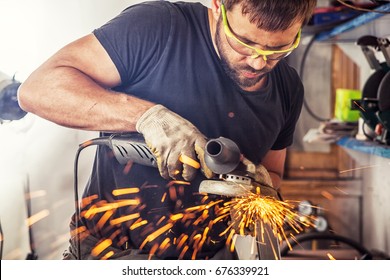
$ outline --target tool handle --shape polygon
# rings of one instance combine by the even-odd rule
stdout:
[[[115,134],[109,137],[109,145],[119,163],[126,164],[130,161],[147,166],[157,167],[157,162],[155,156],[146,144],[142,135],[138,133],[130,133],[126,134]],[[227,138],[219,137],[220,138],[211,139],[206,143],[205,150],[205,161],[207,166],[216,174],[226,174],[236,169],[240,162],[240,158],[241,154],[239,149],[235,142]]]
[[[127,134],[118,134],[112,135],[109,139],[109,145],[113,152],[116,159],[122,164],[126,164],[130,161],[146,166],[157,167],[157,163],[156,159],[154,155],[146,144],[141,134],[137,133],[131,133]]]

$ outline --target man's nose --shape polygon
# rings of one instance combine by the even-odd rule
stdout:
[[[264,59],[262,55],[261,55],[256,58],[253,58],[249,56],[247,58],[247,64],[251,67],[256,70],[262,70],[267,64],[267,63]]]

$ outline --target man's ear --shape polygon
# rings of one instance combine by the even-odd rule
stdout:
[[[211,0],[211,8],[213,15],[216,21],[217,20],[218,20],[220,16],[221,12],[221,0]]]

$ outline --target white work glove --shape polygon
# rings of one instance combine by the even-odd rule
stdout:
[[[177,179],[180,174],[184,180],[189,181],[195,177],[196,173],[199,168],[207,178],[211,178],[214,174],[206,166],[204,160],[204,148],[207,142],[206,138],[192,123],[161,105],[155,105],[145,112],[136,123],[136,130],[143,135],[146,143],[154,154],[157,160],[157,165],[161,176],[166,179]]]
[[[273,186],[272,180],[270,175],[266,168],[261,164],[256,165],[246,158],[244,156],[241,161],[245,165],[247,173],[250,174],[252,178],[260,187],[260,195],[265,196],[273,197],[279,200],[281,200],[280,194],[277,191]]]

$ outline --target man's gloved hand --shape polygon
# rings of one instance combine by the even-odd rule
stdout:
[[[273,197],[279,200],[282,200],[280,195],[276,189],[273,186],[272,180],[270,175],[266,168],[261,164],[256,165],[246,158],[244,156],[241,161],[245,165],[246,169],[246,170],[252,177],[256,182],[255,186],[255,188],[257,184],[260,188],[260,195],[266,196]]]
[[[146,143],[156,157],[159,171],[162,177],[166,179],[176,179],[181,172],[183,180],[191,181],[195,176],[197,169],[201,168],[202,172],[208,179],[214,175],[211,170],[206,167],[204,160],[204,148],[207,142],[206,138],[192,123],[161,105],[155,105],[149,109],[141,116],[136,125],[137,131],[143,134]]]

